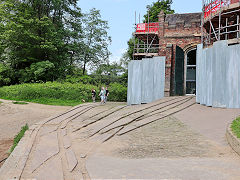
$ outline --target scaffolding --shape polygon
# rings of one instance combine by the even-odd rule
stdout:
[[[211,46],[214,42],[222,40],[236,40],[236,42],[239,42],[240,34],[240,0],[203,0],[202,3],[203,7],[202,22],[202,39],[202,43],[204,47],[206,47]]]
[[[148,18],[148,22],[146,23],[140,23],[140,17],[139,20],[139,24],[136,24],[136,13],[135,16],[135,23],[134,42],[134,46],[133,59],[138,60],[142,60],[140,59],[156,56],[158,56],[159,48],[159,39],[158,35],[159,29],[159,23],[157,22],[149,22],[149,16]]]

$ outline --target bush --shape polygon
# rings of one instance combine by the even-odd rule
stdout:
[[[240,137],[240,117],[235,120],[233,122],[231,126],[233,132],[239,139]]]
[[[127,101],[127,87],[124,86],[118,83],[112,83],[111,85],[110,83],[109,89],[108,87],[110,93],[109,96],[109,101],[125,102]]]
[[[9,86],[5,86],[0,89],[0,98],[13,100],[20,101],[36,102],[37,103],[53,105],[69,105],[73,106],[81,103],[83,99],[87,102],[91,102],[92,100],[91,93],[91,89],[96,89],[98,94],[100,90],[97,86],[86,84],[81,83],[77,83],[73,84],[68,82],[63,83],[55,82],[49,82],[45,83],[32,83],[16,85]],[[109,100],[114,101],[126,101],[127,97],[127,88],[122,85],[117,83],[114,83],[109,86],[110,95]]]

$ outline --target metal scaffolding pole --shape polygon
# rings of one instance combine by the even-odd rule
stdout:
[[[136,42],[135,44],[136,38],[136,34],[134,32],[134,43],[133,56],[133,60],[135,58],[134,56],[136,45],[135,47]],[[136,20],[137,22],[136,17],[136,10],[135,13],[135,22],[134,27],[135,31],[137,28],[136,25],[137,27]]]
[[[149,52],[148,51],[148,47],[149,49],[148,45],[149,37],[149,10],[148,12],[148,27],[147,40],[147,49],[145,53]]]
[[[218,36],[218,41],[222,40],[221,39],[221,18],[222,4],[222,0],[220,0],[220,5],[219,18],[219,24],[218,35],[219,37]]]
[[[238,30],[237,34],[237,38],[240,38],[240,27],[239,14],[237,17],[237,30]]]
[[[228,38],[228,27],[227,29],[228,23],[228,18],[226,18],[226,29],[225,40],[229,39]]]

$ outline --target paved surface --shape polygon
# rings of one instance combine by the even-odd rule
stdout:
[[[2,100],[0,99],[1,102],[0,107],[0,161],[3,160],[4,159],[8,157],[8,151],[12,145],[13,144],[13,140],[14,138],[21,129],[21,127],[25,125],[26,123],[30,126],[34,125],[34,124],[43,120],[48,117],[64,112],[72,107],[60,106],[55,106],[43,105],[34,103],[30,103],[26,105],[23,105],[13,104],[12,101],[6,100]],[[1,168],[2,163],[0,162],[0,166]]]
[[[231,121],[233,117],[237,116],[240,110],[226,110],[223,114],[221,109],[211,109],[197,105],[193,97],[169,97],[150,104],[129,107],[121,104],[112,103],[102,106],[95,104],[86,104],[75,107],[67,112],[58,116],[47,119],[32,126],[15,150],[8,159],[0,170],[0,180],[12,178],[20,179],[27,179],[36,178],[37,180],[44,179],[59,180],[63,179],[67,180],[84,179],[169,179],[196,180],[200,179],[209,180],[217,179],[230,180],[240,179],[240,159],[222,139],[225,132],[226,124]],[[219,123],[224,123],[224,125],[218,126],[213,124],[218,124],[217,118],[220,118]],[[207,118],[203,121],[201,117]],[[220,129],[214,127],[221,127]]]

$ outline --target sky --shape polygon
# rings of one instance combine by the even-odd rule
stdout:
[[[134,30],[135,16],[135,10],[138,18],[140,13],[141,22],[145,13],[146,15],[146,6],[151,4],[157,0],[79,0],[79,6],[84,14],[93,8],[100,10],[102,17],[102,19],[108,21],[110,29],[108,30],[109,34],[112,38],[112,42],[109,49],[112,54],[110,58],[110,62],[118,61],[126,50],[128,46],[127,47],[127,42],[131,36]],[[172,9],[174,9],[176,13],[182,13],[201,12],[202,0],[173,0]]]

